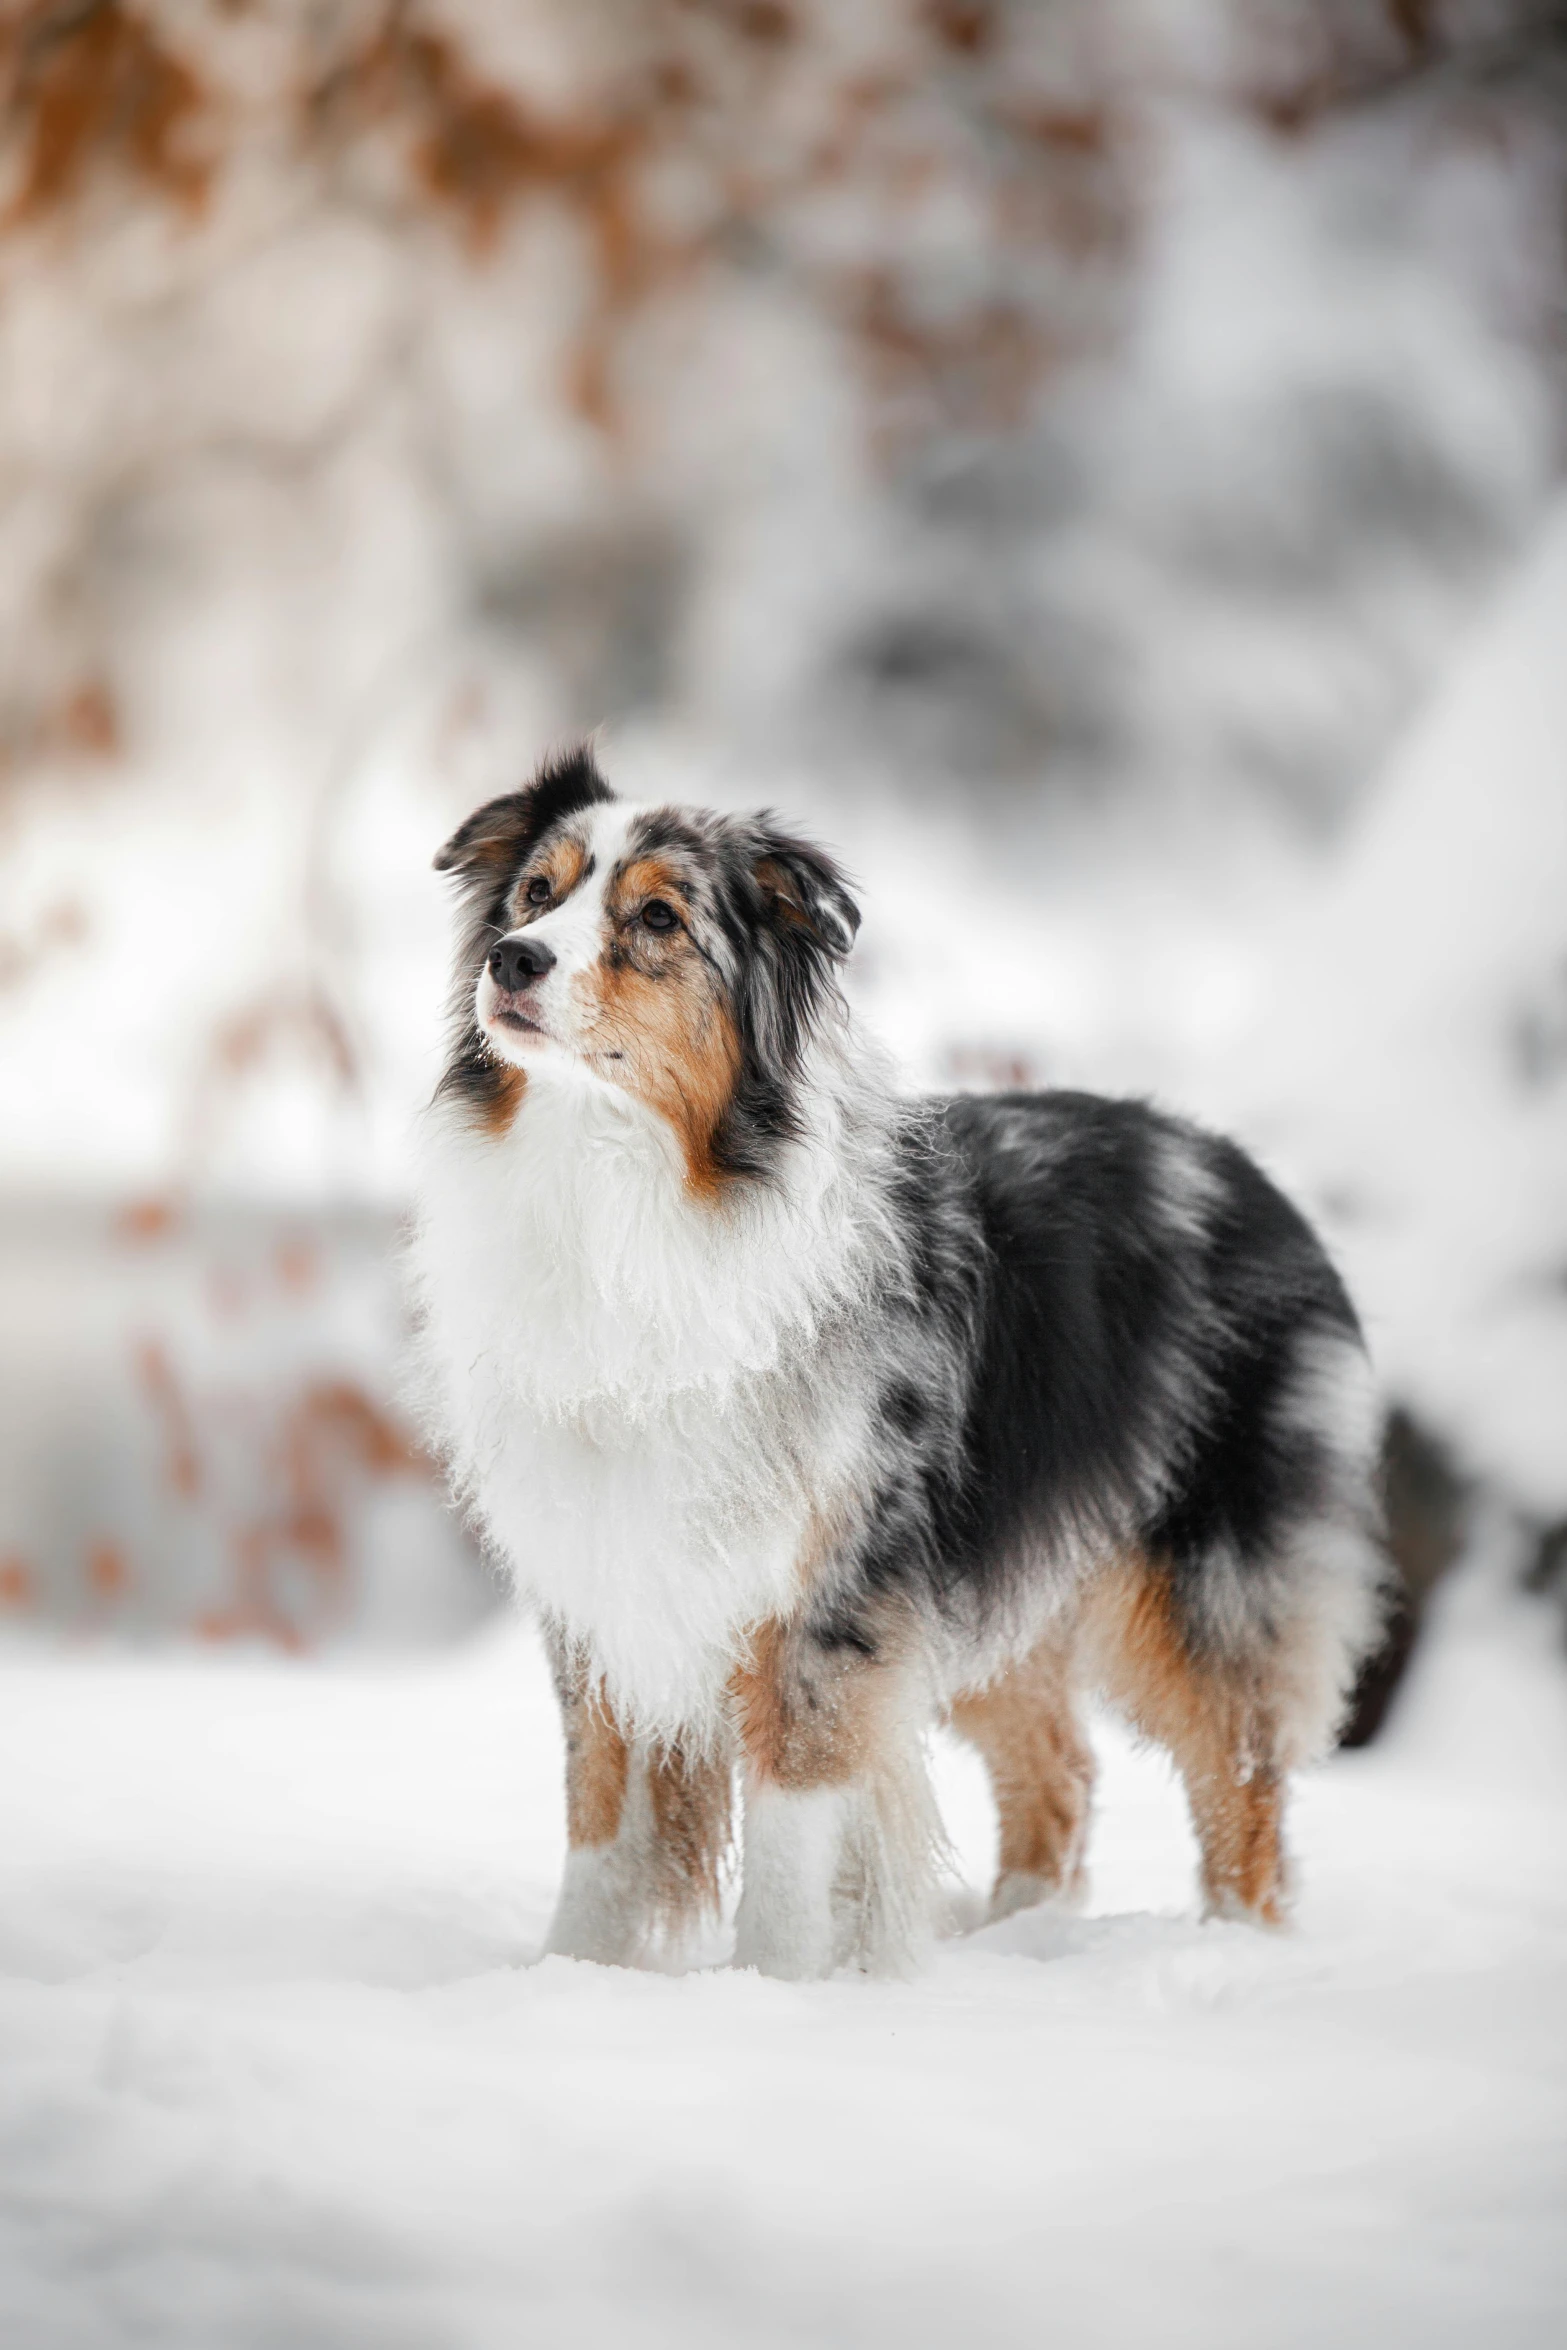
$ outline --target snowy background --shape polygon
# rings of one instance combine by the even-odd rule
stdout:
[[[1562,2326],[1567,1850],[1567,21],[1543,0],[25,0],[0,23],[0,1794],[0,2324],[30,2345],[1031,2340],[1544,2343]],[[462,813],[584,727],[626,791],[778,806],[837,845],[863,886],[854,996],[920,1084],[1072,1082],[1151,1093],[1237,1130],[1318,1215],[1359,1295],[1394,1417],[1389,1470],[1418,1643],[1377,1738],[1303,1789],[1301,1927],[1278,1944],[1193,1922],[1187,1835],[1167,1776],[1108,1730],[1092,1911],[949,1942],[919,1986],[789,1991],[718,1974],[681,1984],[527,1960],[543,1928],[561,1840],[557,1740],[530,1634],[505,1620],[400,1411],[396,1246],[412,1125],[436,1071],[446,915],[429,855]],[[971,1765],[939,1758],[962,1880],[981,1884],[993,1829]]]

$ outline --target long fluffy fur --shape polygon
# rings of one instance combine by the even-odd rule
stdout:
[[[1357,1323],[1341,1283],[1303,1220],[1238,1149],[1143,1104],[1065,1093],[909,1101],[849,1018],[835,983],[859,916],[831,860],[766,820],[624,806],[581,752],[468,821],[440,859],[464,891],[449,1066],[428,1123],[415,1254],[432,1416],[461,1493],[497,1557],[630,1737],[721,1756],[739,1744],[735,1690],[762,1626],[786,1627],[798,1706],[897,1669],[896,1719],[842,1798],[826,1941],[741,1921],[750,1954],[787,1972],[907,1950],[935,1830],[918,1749],[921,1724],[1089,1618],[1100,1581],[1139,1560],[1182,1672],[1211,1707],[1245,1710],[1250,1738],[1280,1770],[1323,1747],[1377,1623],[1379,1569],[1370,1478],[1374,1409]],[[705,1126],[667,1114],[669,1065],[641,1092],[627,1075],[643,1019],[668,1036],[674,1003],[728,1072]],[[561,950],[536,997],[508,997],[485,972],[494,940],[532,936]],[[650,872],[681,908],[680,939],[650,932],[613,893]],[[783,1861],[748,1827],[747,1865],[777,1907],[796,1815],[779,1799]],[[538,1000],[565,1042],[509,1039],[505,1006]],[[541,860],[564,896],[534,912],[525,891]]]

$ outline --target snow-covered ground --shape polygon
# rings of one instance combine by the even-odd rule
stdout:
[[[940,1946],[919,1981],[789,1987],[715,1967],[677,1980],[534,1957],[561,1853],[558,1732],[537,1646],[515,1623],[419,1666],[301,1665],[13,1651],[0,1662],[0,2339],[27,2349],[449,2346],[990,2343],[1522,2347],[1559,2341],[1567,2304],[1567,1804],[1567,1734],[1552,1617],[1514,1591],[1501,1537],[1453,1582],[1386,1744],[1310,1777],[1295,1810],[1304,1897],[1289,1935],[1195,1922],[1180,1802],[1161,1766],[1107,1729],[1092,1908],[1080,1918],[1036,1913]],[[965,1878],[983,1879],[991,1830],[978,1774],[956,1748],[940,1757],[944,1799]]]
[[[530,203],[478,269],[430,225],[262,126],[319,11],[137,6],[222,91],[242,166],[187,228],[107,187],[89,233],[11,236],[0,319],[0,1039],[0,1622],[0,1998],[0,2349],[779,2344],[1530,2345],[1567,2339],[1567,1714],[1559,1614],[1516,1591],[1525,1534],[1567,1515],[1567,506],[1559,486],[1558,258],[1550,129],[1370,106],[1282,138],[1227,92],[1220,8],[1098,6],[1060,18],[1168,21],[1164,68],[1125,52],[1145,188],[1114,351],[1049,375],[1022,436],[957,424],[891,472],[867,452],[861,376],[784,209],[638,345],[635,448],[562,407],[570,224]],[[468,1556],[398,1429],[390,1230],[407,1191],[406,1130],[436,1070],[448,909],[427,860],[449,827],[560,733],[610,713],[609,767],[628,794],[775,803],[841,848],[864,888],[854,1001],[919,1083],[1066,1082],[1153,1093],[1239,1133],[1320,1217],[1362,1304],[1382,1378],[1475,1480],[1491,1529],[1442,1599],[1385,1741],[1310,1778],[1295,1812],[1305,1894],[1288,1938],[1196,1923],[1182,1805],[1162,1766],[1106,1730],[1094,1908],[945,1941],[918,1982],[785,1988],[713,1967],[689,1980],[532,1964],[561,1860],[558,1729],[532,1637],[508,1621],[413,1663],[371,1643],[455,1637],[481,1605]],[[979,65],[943,66],[918,114],[944,129],[922,243],[897,231],[917,319],[997,286],[965,144]],[[963,1878],[982,1884],[992,1826],[975,1765],[952,1748],[940,1772]],[[442,0],[481,70],[532,93],[540,59],[498,56],[492,0]],[[830,7],[873,45],[996,12]],[[875,249],[875,138],[834,233],[848,261]],[[236,1646],[135,1657],[94,1642],[202,1626]],[[348,1650],[289,1667],[243,1646],[259,1632]],[[601,13],[544,1],[510,13],[587,39]],[[1064,142],[1096,137],[1097,67]],[[112,12],[77,11],[60,38],[95,41]]]

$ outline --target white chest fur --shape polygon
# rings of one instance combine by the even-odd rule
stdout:
[[[527,1096],[508,1134],[482,1137],[442,1108],[430,1120],[414,1249],[431,1417],[460,1489],[516,1584],[589,1651],[621,1707],[646,1729],[700,1728],[710,1721],[749,1624],[790,1605],[809,1518],[843,1484],[862,1433],[862,1407],[840,1342],[866,1260],[852,1186],[827,1136],[796,1148],[784,1183],[746,1189],[715,1206],[687,1192],[675,1141],[659,1118],[619,1091],[565,1064],[530,1073]]]

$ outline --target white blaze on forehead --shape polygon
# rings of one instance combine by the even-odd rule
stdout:
[[[560,904],[525,924],[528,936],[547,945],[556,957],[556,968],[563,982],[597,961],[604,943],[605,895],[614,868],[624,854],[632,824],[643,812],[640,806],[617,803],[596,804],[588,813],[584,836],[589,869],[582,880]]]

